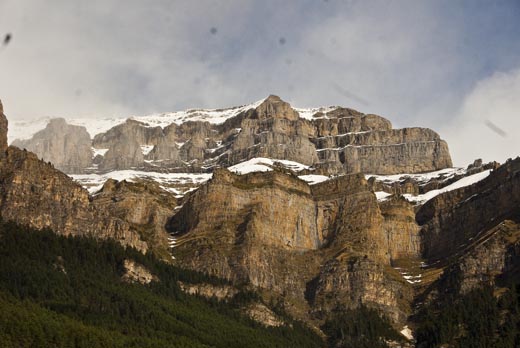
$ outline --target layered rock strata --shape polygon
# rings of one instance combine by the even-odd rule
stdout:
[[[477,238],[504,220],[518,217],[520,213],[520,157],[514,161],[510,160],[495,170],[485,179],[472,185],[448,192],[435,197],[424,204],[417,213],[416,220],[421,226],[423,256],[433,260],[445,258],[458,252],[471,240]]]
[[[148,180],[141,180],[136,182],[118,181],[109,178],[102,188],[92,199],[92,203],[99,211],[108,211],[110,215],[121,219],[128,223],[134,231],[138,231],[141,237],[155,254],[165,259],[171,259],[168,249],[168,243],[169,233],[166,228],[166,224],[177,206],[177,199],[172,195],[160,187],[156,182]]]
[[[89,236],[102,239],[111,238],[119,241],[124,245],[132,246],[142,251],[147,249],[146,243],[142,241],[138,233],[130,229],[128,223],[112,216],[106,211],[97,209],[90,201],[88,192],[66,175],[55,168],[50,164],[42,161],[33,153],[11,146],[2,150],[3,156],[0,160],[0,214],[3,220],[12,221],[38,229],[49,228],[58,234],[78,236]],[[0,144],[7,144],[7,121],[3,112],[0,116]]]
[[[103,172],[122,169],[158,170],[208,172],[217,167],[226,167],[257,157],[290,160],[314,167],[318,173],[332,174],[361,172],[378,174],[413,173],[431,171],[452,166],[447,144],[431,129],[415,128],[393,129],[391,123],[380,116],[361,113],[351,109],[338,107],[316,112],[304,118],[286,102],[275,96],[270,96],[255,107],[241,112],[219,124],[212,124],[206,121],[189,121],[179,124],[173,123],[163,128],[130,119],[104,133],[97,134],[92,141],[92,145],[100,157],[96,160],[97,170]],[[84,170],[91,165],[67,158],[66,152],[59,158],[56,148],[63,148],[62,144],[69,144],[61,133],[49,130],[27,141],[17,143],[40,155],[46,160],[58,163],[69,173],[73,170]],[[91,151],[85,147],[83,156],[69,154],[73,158],[85,157]],[[52,149],[42,144],[54,144]],[[77,169],[76,163],[82,167]]]
[[[347,175],[318,185],[310,186],[293,175],[277,171],[238,176],[224,169],[215,170],[213,179],[193,194],[173,218],[169,227],[178,241],[173,251],[177,263],[183,267],[199,270],[240,283],[247,283],[283,298],[287,309],[294,315],[303,318],[321,318],[327,311],[348,307],[357,307],[361,303],[382,309],[397,321],[403,321],[409,308],[401,304],[411,301],[412,292],[404,279],[389,272],[392,256],[401,257],[415,253],[417,231],[407,219],[401,224],[409,229],[400,233],[384,227],[384,219],[392,220],[391,208],[387,209],[387,218],[382,214],[375,196],[368,188],[368,184],[361,174]],[[389,239],[394,244],[390,248]]]
[[[66,123],[65,119],[57,118],[50,121],[45,129],[38,132],[29,140],[15,140],[12,145],[21,148],[25,148],[34,153],[40,158],[52,163],[58,169],[67,173],[82,173],[86,169],[92,166],[92,159],[93,155],[91,147],[91,139],[85,127],[70,125]]]

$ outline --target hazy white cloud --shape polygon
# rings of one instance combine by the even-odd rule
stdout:
[[[507,72],[499,72],[477,83],[475,87],[464,99],[460,111],[449,125],[443,128],[443,132],[450,146],[451,153],[457,165],[466,165],[478,158],[488,161],[496,160],[503,163],[507,158],[515,158],[520,155],[520,138],[517,133],[520,128],[520,68]]]

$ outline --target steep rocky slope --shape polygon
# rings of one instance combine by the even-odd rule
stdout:
[[[92,205],[101,211],[105,211],[109,212],[111,216],[117,217],[127,222],[133,230],[138,231],[141,238],[146,241],[149,248],[164,259],[171,259],[168,249],[168,242],[169,234],[166,228],[166,224],[177,206],[177,199],[172,195],[160,187],[156,182],[149,180],[142,180],[138,182],[116,181],[109,178],[100,191],[92,197]]]
[[[507,162],[492,172],[489,176],[473,185],[449,192],[435,197],[422,206],[417,213],[417,222],[422,225],[423,245],[424,255],[428,258],[434,260],[444,258],[457,252],[470,241],[477,238],[488,230],[504,220],[519,216],[520,212],[520,159]]]
[[[281,171],[236,175],[224,169],[215,171],[213,179],[193,194],[174,217],[169,226],[176,240],[173,254],[178,264],[235,281],[249,283],[283,299],[287,309],[294,315],[308,320],[323,318],[327,312],[341,308],[357,307],[362,303],[380,308],[398,321],[404,321],[409,311],[407,305],[412,299],[411,286],[390,267],[392,255],[409,254],[409,241],[416,235],[396,234],[383,228],[384,219],[375,196],[369,189],[363,175],[353,174],[312,186],[292,174]],[[390,233],[393,244],[391,248],[388,243]],[[410,233],[416,234],[416,229],[410,229]]]
[[[69,235],[86,235],[98,238],[112,238],[143,251],[147,250],[147,245],[135,231],[131,230],[127,222],[112,216],[106,211],[98,209],[91,203],[88,192],[69,177],[53,167],[53,165],[42,161],[34,154],[13,146],[7,148],[7,120],[1,107],[0,112],[0,141],[2,157],[0,161],[0,212],[2,219],[12,221],[38,229],[49,228],[60,234]]]
[[[420,128],[393,129],[389,121],[377,115],[365,114],[348,108],[336,107],[316,109],[296,109],[276,96],[270,96],[263,101],[247,106],[222,110],[188,111],[182,116],[160,115],[155,118],[145,117],[130,119],[102,133],[95,134],[91,144],[94,149],[93,155],[83,135],[73,141],[69,140],[72,133],[83,134],[85,130],[63,125],[63,120],[51,122],[45,131],[39,132],[31,139],[15,143],[32,151],[69,173],[97,170],[101,172],[126,169],[208,172],[219,166],[230,166],[257,157],[290,160],[314,167],[318,173],[332,174],[361,172],[378,174],[413,173],[442,169],[451,166],[451,160],[446,143],[432,130]],[[94,156],[95,169],[91,167],[88,156]],[[75,148],[68,153],[67,148]]]

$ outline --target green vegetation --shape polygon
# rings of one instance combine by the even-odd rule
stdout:
[[[402,341],[403,337],[394,330],[387,319],[380,317],[377,311],[362,306],[358,309],[345,311],[337,314],[326,322],[322,328],[325,333],[328,337],[329,346],[334,347],[376,348],[388,348],[387,341]]]
[[[150,255],[143,255],[133,249],[125,249],[115,242],[58,236],[49,231],[36,231],[13,224],[0,222],[0,340],[2,347],[241,347],[321,347],[323,343],[319,337],[298,322],[289,321],[290,325],[278,328],[266,328],[242,315],[239,308],[255,298],[255,294],[242,293],[227,303],[186,295],[178,287],[178,281],[193,283],[201,282],[218,284],[224,281],[174,267],[159,261]],[[131,259],[143,265],[161,280],[146,286],[121,282],[124,259]]]
[[[451,347],[478,348],[493,347],[497,348],[520,347],[520,322],[519,295],[517,287],[513,285],[499,299],[494,295],[492,286],[474,290],[463,296],[448,295],[440,301],[425,308],[421,314],[419,319],[422,324],[416,331],[417,346],[427,348],[439,347],[446,343]]]

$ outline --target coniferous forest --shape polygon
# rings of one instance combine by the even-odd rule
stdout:
[[[446,346],[457,348],[507,348],[520,347],[520,321],[519,294],[514,283],[510,283],[507,287],[503,288],[504,292],[498,296],[493,287],[489,286],[473,290],[462,296],[454,296],[454,294],[448,294],[438,302],[430,304],[423,309],[417,318],[421,324],[416,331],[417,347],[430,348]]]
[[[178,286],[178,282],[224,284],[224,280],[181,269],[158,260],[151,254],[144,255],[133,249],[126,249],[115,242],[84,238],[59,236],[50,231],[37,231],[11,223],[0,222],[0,341],[4,347],[265,347],[387,347],[389,341],[403,341],[385,318],[381,318],[376,311],[363,307],[338,313],[326,322],[321,328],[328,338],[325,343],[313,330],[284,316],[287,325],[276,328],[267,328],[245,316],[240,309],[250,302],[259,300],[259,295],[243,290],[230,301],[218,301],[185,294]],[[491,287],[475,290],[463,296],[446,296],[442,301],[426,306],[417,319],[421,323],[415,332],[418,347],[433,348],[448,343],[455,347],[520,347],[520,320],[519,297],[516,286],[510,285],[505,293],[498,297]],[[131,259],[143,265],[160,279],[147,285],[131,284],[121,281],[124,259]]]
[[[58,236],[49,231],[36,231],[9,223],[0,223],[0,341],[2,347],[89,347],[320,347],[323,341],[311,330],[297,322],[290,321],[288,325],[277,328],[267,328],[249,319],[240,312],[239,308],[256,297],[245,292],[228,302],[218,302],[184,294],[179,288],[176,281],[216,283],[223,282],[191,271],[185,271],[159,261],[150,255],[143,255],[132,249],[125,249],[114,242],[90,239]],[[147,285],[125,283],[121,281],[123,259],[129,258],[141,263],[161,280]]]

